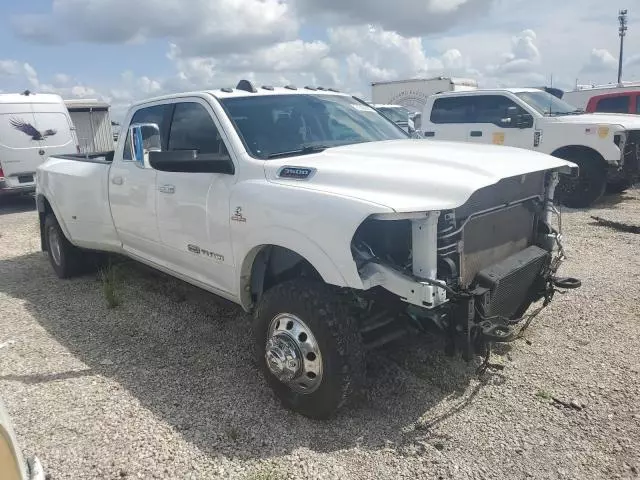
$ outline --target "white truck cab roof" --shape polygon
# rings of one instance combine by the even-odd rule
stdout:
[[[191,91],[159,96],[147,99],[133,104],[132,107],[146,104],[191,96],[195,96],[210,95],[219,99],[247,97],[262,96],[285,95],[295,95],[312,94],[317,95],[321,94],[343,96],[351,96],[334,89],[319,87],[297,87],[293,85],[289,85],[284,87],[275,87],[267,85],[256,87],[247,82],[247,89],[241,88],[225,88]],[[255,91],[251,91],[252,87]]]
[[[537,92],[542,90],[534,88],[489,88],[487,89],[480,89],[459,91],[455,91],[445,92],[433,95],[434,97],[457,96],[463,96],[484,95],[493,93],[497,93],[502,94],[506,92],[515,94],[519,93],[532,92]]]

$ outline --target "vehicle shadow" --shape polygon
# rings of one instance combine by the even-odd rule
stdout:
[[[179,432],[187,440],[208,454],[247,459],[280,456],[300,448],[323,452],[355,447],[378,450],[393,445],[397,448],[411,448],[419,438],[421,445],[440,442],[432,427],[470,404],[484,384],[502,381],[500,375],[488,374],[479,380],[475,373],[476,364],[445,356],[439,341],[433,337],[415,336],[372,353],[369,358],[366,394],[354,405],[343,410],[331,421],[314,421],[283,409],[257,370],[253,358],[249,319],[239,308],[195,287],[128,261],[119,264],[119,307],[110,309],[106,307],[101,276],[93,275],[66,281],[57,280],[41,252],[0,261],[0,292],[23,301],[33,318],[58,342],[88,367],[76,376],[92,372],[114,380],[138,399],[141,404]],[[69,373],[40,375],[32,379],[14,375],[0,380],[19,381],[35,385],[53,379],[74,378]]]
[[[0,216],[7,214],[28,212],[36,210],[36,204],[34,196],[30,195],[22,195],[10,196],[0,196]]]

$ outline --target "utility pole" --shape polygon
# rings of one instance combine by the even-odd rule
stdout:
[[[619,57],[618,74],[618,84],[621,84],[622,78],[623,51],[624,39],[627,29],[627,9],[619,10],[619,17],[618,15],[619,25],[620,47]]]

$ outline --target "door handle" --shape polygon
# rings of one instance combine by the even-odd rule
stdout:
[[[168,194],[173,194],[175,191],[175,186],[173,185],[165,184],[167,185],[162,185],[158,188],[160,192]]]
[[[483,135],[482,131],[471,131],[470,134],[471,137],[481,137]]]
[[[111,180],[113,184],[118,185],[122,185],[124,180],[123,179],[123,178],[119,176],[115,176],[114,178],[113,176]]]
[[[435,131],[425,131],[424,134],[425,137],[435,137]]]

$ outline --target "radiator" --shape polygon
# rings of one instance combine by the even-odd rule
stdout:
[[[479,272],[476,278],[479,285],[489,289],[489,297],[484,306],[484,316],[489,317],[499,315],[510,319],[526,300],[531,289],[539,275],[548,263],[550,257],[550,253],[536,246],[530,246],[522,251],[505,259],[498,263]]]
[[[474,217],[464,226],[462,233],[462,254],[460,260],[460,279],[462,287],[468,287],[474,280],[478,272],[485,268],[493,265],[525,249],[532,244],[533,238],[535,215],[524,203],[490,213]]]

